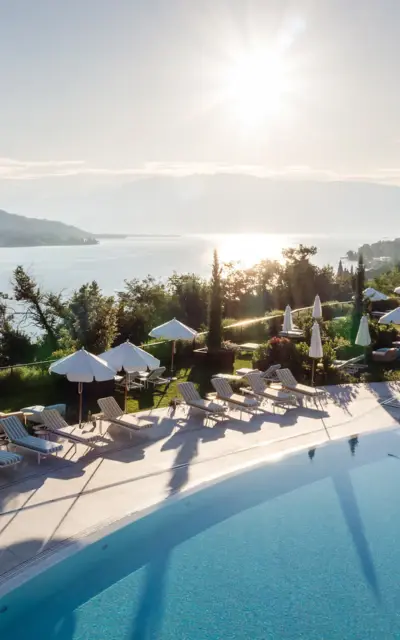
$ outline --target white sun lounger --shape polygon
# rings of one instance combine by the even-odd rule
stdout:
[[[125,414],[113,396],[98,399],[98,404],[103,414],[104,420],[117,425],[129,432],[131,437],[133,432],[139,434],[144,432],[149,427],[154,426],[151,424],[143,424],[142,426],[138,423],[136,418],[131,414]]]
[[[303,384],[299,384],[289,369],[280,369],[276,372],[279,380],[284,388],[294,393],[310,397],[315,399],[320,398],[325,395],[325,390],[316,388]]]
[[[245,376],[250,387],[250,391],[243,388],[243,392],[251,394],[262,399],[268,399],[272,401],[274,405],[277,404],[288,407],[292,407],[297,404],[293,394],[285,391],[267,386],[262,376],[259,372],[253,372]]]
[[[40,414],[42,423],[49,431],[62,438],[63,438],[72,443],[76,446],[76,444],[82,444],[91,447],[96,447],[96,443],[102,438],[98,434],[86,433],[77,433],[74,429],[74,427],[69,426],[57,410],[45,410]]]
[[[12,444],[21,448],[31,451],[36,452],[38,456],[38,462],[40,465],[40,458],[59,451],[63,448],[61,444],[53,442],[40,438],[29,435],[28,433],[20,421],[16,416],[11,416],[0,420],[0,428],[2,427],[8,438]]]
[[[260,409],[260,402],[255,398],[242,396],[233,392],[232,388],[226,380],[219,378],[212,378],[211,382],[217,394],[217,397],[229,405],[235,405],[243,410],[253,413],[258,409]]]
[[[0,450],[0,469],[2,468],[14,466],[18,464],[22,461],[23,457],[20,455],[16,453],[2,450]]]
[[[226,413],[225,407],[212,401],[202,399],[195,386],[192,382],[184,382],[178,384],[178,389],[188,407],[202,411],[212,418],[217,419],[217,417],[222,416]]]
[[[265,380],[272,381],[276,381],[278,380],[277,373],[276,375],[277,370],[281,368],[281,364],[273,364],[275,365],[271,365],[266,371],[260,373],[261,377]]]

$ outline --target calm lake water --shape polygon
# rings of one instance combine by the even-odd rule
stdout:
[[[93,246],[7,248],[0,249],[0,291],[9,292],[12,270],[21,263],[37,280],[40,285],[53,291],[72,290],[84,283],[96,279],[105,292],[112,293],[122,287],[125,279],[142,278],[149,274],[156,277],[166,278],[174,272],[183,273],[191,272],[206,276],[210,275],[213,249],[218,248],[221,261],[240,261],[242,266],[247,267],[264,258],[280,259],[282,248],[302,243],[317,245],[318,251],[315,262],[320,265],[330,263],[336,268],[340,257],[349,249],[355,249],[364,242],[372,242],[375,238],[350,238],[346,236],[326,237],[271,235],[266,234],[250,235],[210,235],[197,236],[128,238],[123,240],[103,240],[100,244]]]

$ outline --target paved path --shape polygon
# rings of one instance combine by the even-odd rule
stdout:
[[[366,432],[395,426],[400,411],[382,406],[380,401],[393,394],[400,396],[400,387],[396,384],[377,383],[370,385],[346,385],[328,388],[328,397],[322,408],[304,407],[281,414],[266,413],[261,416],[247,416],[241,422],[238,412],[231,412],[229,420],[215,427],[204,427],[201,417],[193,416],[187,419],[181,407],[172,415],[166,408],[140,414],[145,420],[153,423],[151,430],[156,440],[129,439],[121,429],[110,427],[102,455],[87,453],[81,445],[76,450],[65,443],[62,458],[50,457],[37,466],[35,456],[26,455],[22,468],[0,471],[0,579],[6,580],[18,568],[68,540],[82,538],[87,532],[158,503],[179,492],[250,465],[301,449],[311,449],[332,439],[355,436]]]

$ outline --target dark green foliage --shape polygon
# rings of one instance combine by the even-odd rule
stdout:
[[[219,263],[217,251],[215,249],[214,253],[210,291],[209,329],[207,337],[207,345],[210,352],[219,350],[221,348],[222,338],[222,298],[221,275],[221,269]]]
[[[363,292],[365,288],[365,270],[363,256],[360,252],[359,256],[357,270],[355,276],[355,283],[354,306],[351,333],[351,340],[354,344],[356,338],[360,322],[364,309],[364,301]]]
[[[103,296],[97,282],[93,281],[94,282],[83,285],[79,290],[74,292],[68,304],[68,311],[66,315],[66,324],[72,338],[76,343],[76,347],[83,347],[89,351],[96,354],[101,353],[111,347],[117,334],[116,317],[116,310],[113,296]]]

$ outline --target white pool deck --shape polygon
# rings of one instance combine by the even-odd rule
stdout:
[[[165,408],[136,414],[153,423],[148,432],[152,439],[131,438],[119,427],[110,427],[100,452],[88,452],[84,446],[74,447],[65,442],[61,455],[48,457],[38,465],[34,454],[24,453],[24,462],[16,468],[0,470],[0,584],[4,585],[23,568],[35,560],[39,563],[45,555],[75,540],[84,540],[88,533],[159,503],[178,493],[232,472],[300,449],[309,450],[331,440],[346,438],[398,425],[400,411],[380,404],[392,395],[400,398],[400,385],[394,382],[326,387],[327,397],[321,409],[310,405],[283,413],[266,413],[260,416],[243,415],[243,420],[239,420],[239,411],[229,412],[229,419],[215,426],[203,426],[204,417],[196,415],[186,416],[186,411],[180,406],[174,413]]]

